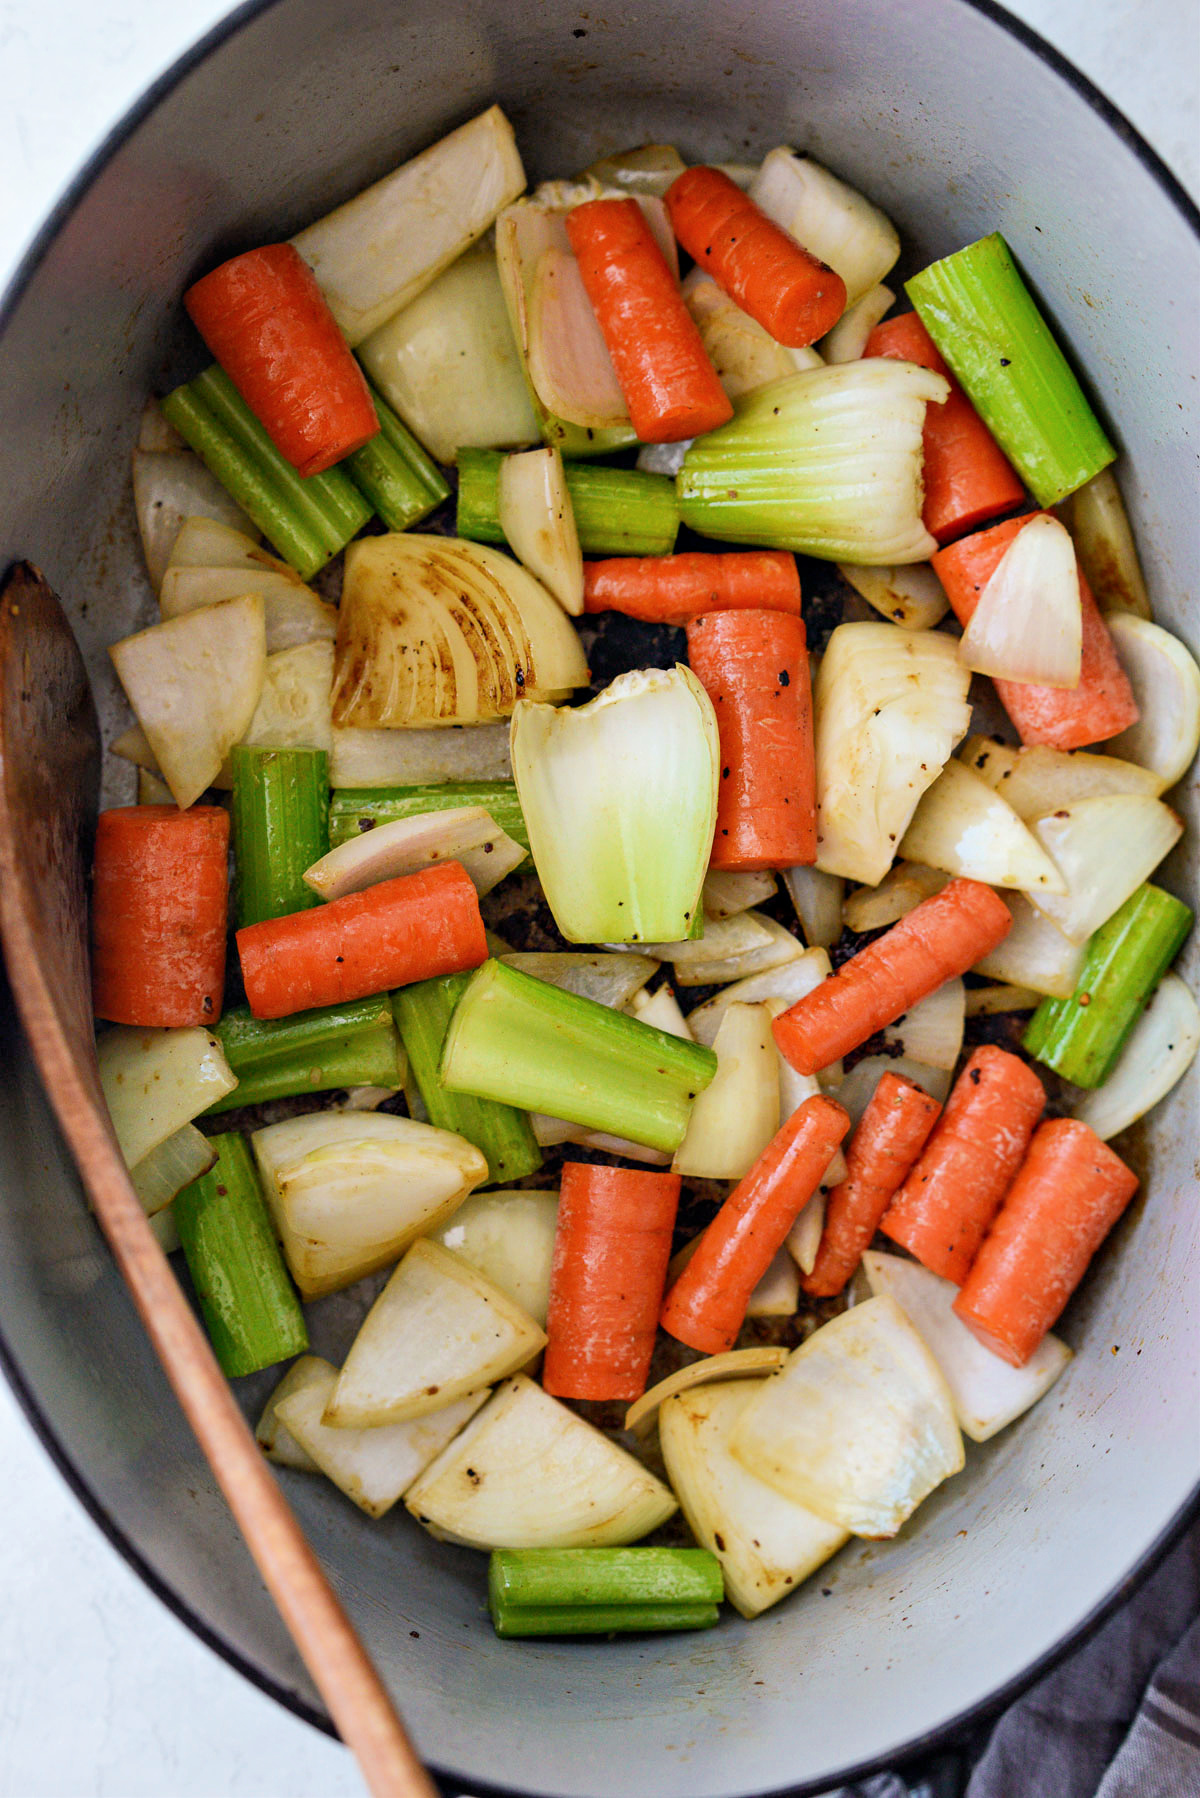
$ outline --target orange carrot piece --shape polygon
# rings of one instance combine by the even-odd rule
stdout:
[[[828,1196],[822,1236],[812,1272],[801,1276],[801,1287],[812,1296],[829,1297],[839,1294],[859,1265],[891,1200],[917,1160],[941,1111],[940,1103],[909,1080],[890,1072],[883,1073],[846,1152],[847,1176]]]
[[[367,997],[401,985],[474,968],[487,959],[488,950],[476,890],[461,863],[449,861],[419,872],[387,880],[319,907],[243,927],[236,936],[246,994],[254,1018],[279,1018],[303,1010]]]
[[[92,909],[92,975],[95,1016],[117,1023],[145,1027],[183,1027],[216,1023],[222,1008],[227,920],[229,816],[221,806],[195,806],[183,812],[171,805],[143,805],[101,811],[97,822]]]
[[[798,1072],[813,1074],[854,1049],[944,983],[966,971],[1001,942],[1012,926],[1012,913],[989,886],[960,877],[910,911],[905,917],[846,961],[837,972],[775,1020],[773,1030],[779,1050]]]
[[[808,346],[830,330],[845,311],[847,295],[843,279],[764,213],[727,175],[714,167],[698,166],[684,171],[667,190],[665,201],[676,237],[701,268],[745,311],[780,343],[792,347]]]
[[[679,292],[678,285],[635,200],[605,199],[583,203],[567,214],[566,227],[586,291],[603,334],[637,437],[644,442],[676,441],[700,435],[729,421],[734,412]]]
[[[1102,742],[1135,724],[1140,714],[1110,635],[1080,567],[1079,584],[1082,612],[1081,675],[1075,689],[1050,688],[1029,683],[997,680],[994,685],[1024,745],[1046,745],[1064,751]],[[1011,542],[1036,513],[1005,521],[937,552],[931,559],[957,617],[964,626],[970,621],[985,585]]]
[[[563,1165],[551,1277],[543,1383],[545,1391],[561,1397],[594,1400],[632,1400],[645,1390],[669,1259],[682,1179],[677,1174],[568,1162]]]
[[[1086,1124],[1066,1118],[1044,1122],[1033,1136],[1026,1158],[952,1308],[983,1345],[1012,1366],[1024,1366],[1063,1311],[1094,1254],[1138,1188],[1138,1177]]]
[[[227,261],[192,285],[183,296],[186,309],[207,345],[281,453],[303,477],[319,474],[378,434],[379,424],[366,381],[329,309],[312,271],[290,243],[267,245]]]
[[[585,612],[594,613],[612,610],[647,622],[681,625],[706,612],[744,609],[765,609],[800,615],[801,589],[794,555],[770,550],[721,553],[688,552],[662,557],[620,557],[585,563]]]
[[[789,1118],[704,1231],[690,1260],[668,1293],[660,1319],[663,1328],[685,1344],[708,1354],[731,1348],[742,1325],[749,1299],[802,1209],[813,1194],[851,1123],[845,1109],[822,1094],[807,1099]]]
[[[917,313],[911,313],[879,323],[869,334],[863,352],[864,359],[878,357],[906,360],[944,376],[951,386],[947,401],[927,405],[923,433],[924,502],[921,514],[927,530],[942,544],[1013,509],[1025,499],[1022,483],[942,358]]]
[[[933,1271],[961,1286],[1021,1164],[1045,1104],[1045,1091],[1035,1072],[1018,1057],[990,1044],[974,1050],[949,1097],[946,1108],[924,1151],[881,1220],[880,1229]]]
[[[718,869],[762,869],[816,861],[816,791],[811,689],[803,619],[788,613],[758,609],[703,613],[687,625],[689,664],[714,704],[720,736],[721,768],[716,826],[710,865]]]

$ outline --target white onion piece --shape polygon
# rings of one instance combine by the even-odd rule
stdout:
[[[775,894],[778,884],[775,874],[769,870],[755,871],[716,870],[711,868],[705,877],[703,888],[703,909],[707,919],[718,920],[734,916],[764,902]]]
[[[846,284],[848,306],[880,282],[894,265],[901,249],[898,234],[886,216],[862,195],[811,159],[797,157],[789,148],[779,147],[769,153],[749,188],[751,199],[814,255],[836,270]]]
[[[660,1440],[668,1472],[696,1541],[720,1559],[728,1599],[746,1618],[753,1618],[788,1595],[847,1542],[849,1533],[778,1494],[733,1459],[728,1438],[765,1381],[740,1381],[721,1385],[707,1384],[668,1399],[660,1413]]]
[[[150,805],[167,804],[174,804],[174,799],[170,789],[157,773],[144,767],[137,767],[137,803]],[[221,786],[221,780],[219,775],[213,785]]]
[[[679,175],[684,172],[686,165],[675,146],[649,143],[603,157],[589,166],[586,174],[597,182],[635,197],[645,194],[661,196]]]
[[[96,1044],[99,1074],[112,1125],[127,1165],[135,1167],[169,1138],[237,1086],[220,1041],[203,1027],[162,1029],[115,1026],[102,1032]]]
[[[949,601],[937,575],[929,563],[916,562],[892,567],[839,564],[839,572],[855,591],[888,621],[908,630],[930,629],[940,621],[949,608]]]
[[[506,449],[538,441],[539,431],[510,323],[497,268],[494,244],[486,237],[451,264],[413,301],[362,342],[356,353],[375,385],[436,461],[451,465],[463,447]]]
[[[814,700],[818,820],[818,867],[873,886],[886,874],[922,794],[934,781],[969,724],[969,671],[959,662],[953,641],[940,633],[906,631],[895,625],[874,622],[839,625],[831,636],[815,683]]]
[[[147,1219],[151,1230],[164,1254],[169,1255],[179,1251],[182,1246],[174,1216],[173,1207],[168,1206]]]
[[[584,585],[583,562],[561,453],[557,447],[544,447],[505,457],[498,474],[498,510],[501,530],[519,561],[540,581],[570,615],[581,615],[584,609]]]
[[[431,1238],[485,1276],[541,1327],[545,1328],[558,1205],[558,1191],[489,1190],[468,1196],[447,1221],[431,1232]]]
[[[904,859],[896,863],[876,887],[860,887],[848,895],[842,908],[845,926],[859,934],[893,924],[926,899],[941,891],[951,878],[947,872]]]
[[[333,728],[331,735],[329,784],[334,788],[417,785],[453,781],[510,779],[509,726],[504,723],[422,729]]]
[[[668,984],[662,984],[651,996],[646,993],[644,988],[635,993],[623,1009],[641,1021],[684,1040],[694,1040],[689,1024],[681,1010],[673,990]]]
[[[1084,956],[1084,947],[1074,942],[1019,893],[1007,892],[1000,895],[1013,917],[1012,929],[997,947],[975,964],[974,971],[990,979],[1027,987],[1047,996],[1069,998],[1074,991]]]
[[[936,1361],[947,1384],[959,1426],[975,1442],[985,1442],[1034,1405],[1056,1381],[1072,1357],[1072,1351],[1054,1335],[1045,1336],[1032,1358],[1020,1369],[1011,1366],[986,1349],[950,1309],[961,1288],[915,1262],[868,1250],[863,1257],[863,1265],[873,1296],[889,1295],[900,1307]]]
[[[963,763],[952,757],[921,799],[901,843],[899,852],[905,859],[998,887],[1065,894],[1066,882],[1058,868],[1005,799]]]
[[[703,938],[670,942],[645,942],[645,952],[673,964],[676,981],[682,986],[721,984],[774,970],[784,964],[801,959],[806,952],[802,943],[781,925],[757,911],[747,910],[726,919],[707,921]]]
[[[1105,1140],[1123,1130],[1158,1103],[1180,1080],[1200,1050],[1200,1009],[1186,985],[1177,975],[1167,972],[1124,1046],[1113,1070],[1101,1087],[1084,1095],[1071,1114]]]
[[[276,1404],[312,1385],[321,1388],[321,1408],[336,1376],[336,1369],[321,1357],[305,1354],[295,1361],[271,1393],[255,1428],[255,1437],[269,1460],[299,1471],[320,1472],[317,1464],[295,1439],[277,1415]]]
[[[355,1429],[330,1427],[323,1421],[323,1410],[338,1378],[336,1368],[321,1362],[320,1374],[277,1402],[278,1420],[315,1466],[371,1517],[382,1517],[487,1400],[487,1390],[479,1390],[430,1415],[378,1427]]]
[[[741,1465],[788,1498],[852,1533],[876,1539],[893,1536],[927,1495],[964,1465],[963,1446],[946,1382],[928,1349],[894,1300],[885,1296],[854,1306],[817,1330],[790,1358],[783,1371],[747,1404],[730,1438],[730,1450]]]
[[[333,641],[337,628],[337,611],[296,579],[271,572],[255,573],[232,568],[216,567],[207,568],[170,566],[164,576],[160,593],[160,606],[163,618],[176,618],[203,607],[251,593],[259,594],[264,602],[267,651],[272,654],[298,645],[320,640]]]
[[[770,1013],[765,1005],[734,1004],[726,1009],[713,1044],[719,1063],[713,1080],[695,1099],[685,1136],[675,1153],[672,1170],[689,1178],[739,1180],[746,1175],[779,1129],[780,1099],[776,1049],[772,1035]]]
[[[688,1014],[688,1027],[695,1040],[711,1047],[714,1043],[718,1027],[728,1007],[735,1003],[752,1004],[764,1001],[778,1002],[783,1010],[809,995],[832,971],[829,955],[823,947],[804,950],[796,957],[763,972],[748,976],[726,987],[723,991]]]
[[[816,350],[795,351],[778,343],[763,326],[749,316],[702,269],[694,268],[682,283],[681,296],[699,332],[707,354],[729,399],[736,399],[772,381],[791,375],[799,368],[818,366],[822,359]]]
[[[399,1052],[399,1064],[402,1080],[401,1086],[393,1087],[362,1085],[347,1088],[331,1096],[330,1109],[347,1113],[376,1111],[388,1099],[403,1091],[403,1082],[408,1076],[407,1058],[404,1053],[403,1046],[398,1044]]]
[[[529,290],[529,369],[535,390],[543,405],[560,417],[589,429],[610,429],[627,421],[629,411],[572,251],[552,246],[544,251],[535,266]]]
[[[1080,564],[1101,612],[1125,611],[1150,620],[1152,612],[1133,536],[1114,471],[1108,466],[1055,508],[1074,539]]]
[[[797,865],[782,870],[783,879],[801,925],[806,943],[812,947],[831,948],[841,935],[844,882],[840,876],[830,874],[808,865]]]
[[[665,474],[673,479],[677,476],[693,440],[684,439],[676,442],[643,444],[639,447],[635,463],[636,468],[642,472]]]
[[[670,1398],[699,1385],[751,1378],[759,1381],[764,1375],[780,1370],[788,1358],[789,1350],[779,1346],[757,1346],[728,1351],[696,1361],[676,1370],[650,1388],[630,1406],[625,1415],[624,1428],[634,1432]]]
[[[193,804],[217,776],[231,747],[243,738],[258,704],[265,676],[266,642],[263,600],[255,594],[215,604],[149,628],[110,646],[109,655],[162,775],[181,810]]]
[[[1082,799],[1120,793],[1141,793],[1156,798],[1166,785],[1153,771],[1115,756],[1078,750],[1063,752],[1041,744],[1017,748],[984,736],[972,736],[961,746],[958,759],[1000,794],[1024,822]]]
[[[388,1114],[321,1111],[267,1126],[253,1134],[252,1142],[268,1202],[291,1273],[305,1300],[335,1291],[396,1260],[418,1234],[435,1228],[487,1174],[487,1159],[467,1140],[423,1122]]]
[[[1073,543],[1064,526],[1052,517],[1039,513],[1017,533],[985,584],[959,645],[959,654],[967,667],[995,678],[1065,689],[1078,688],[1081,667],[1082,613],[1078,570]]]
[[[495,1383],[524,1365],[545,1346],[546,1334],[497,1284],[440,1244],[422,1236],[412,1245],[371,1307],[348,1352],[335,1389],[326,1406],[322,1421],[334,1428],[372,1428],[424,1415]]]
[[[304,872],[304,881],[322,900],[333,901],[381,882],[455,859],[463,866],[481,896],[489,892],[526,858],[526,852],[495,823],[485,808],[475,806],[426,813],[384,824],[334,847]]]
[[[486,545],[426,534],[389,533],[356,540],[347,548],[335,657],[333,719],[336,726],[393,727],[478,723],[509,715],[521,697],[555,698],[588,680],[586,663],[577,633],[557,603],[520,564]]]
[[[525,189],[525,176],[511,127],[500,107],[493,105],[298,234],[292,241],[317,278],[329,307],[353,348],[408,303],[494,222],[498,212]]]
[[[879,1055],[866,1057],[856,1063],[838,1087],[836,1097],[851,1116],[852,1125],[856,1127],[884,1073],[891,1072],[916,1084],[941,1104],[945,1101],[951,1087],[951,1076],[948,1070],[920,1063],[906,1056]]]
[[[615,1009],[629,1007],[655,973],[659,964],[647,955],[621,951],[595,952],[541,952],[503,953],[500,958],[508,965],[559,988]]]
[[[254,525],[200,460],[185,448],[156,450],[138,448],[132,452],[132,474],[134,505],[147,569],[153,589],[158,594],[176,540],[185,519],[199,515],[208,515],[241,532],[253,533]]]
[[[828,1190],[824,1184],[809,1199],[798,1215],[785,1240],[785,1247],[801,1272],[809,1275],[814,1268],[823,1231],[827,1205],[827,1191],[840,1182],[830,1178],[827,1172]]]
[[[172,568],[237,569],[258,574],[281,573],[298,587],[305,587],[303,582],[287,563],[262,546],[254,536],[223,519],[206,513],[199,513],[185,517],[172,547],[170,562]]]
[[[262,690],[254,714],[240,742],[244,745],[281,748],[308,747],[330,751],[332,738],[330,704],[334,649],[330,641],[309,641],[267,656]],[[225,791],[233,787],[232,759],[229,755],[211,784]]]
[[[1027,891],[1029,899],[1072,941],[1083,944],[1151,874],[1183,833],[1183,820],[1163,802],[1140,795],[1114,795],[1083,800],[1033,822],[1032,828],[1067,880],[1068,892],[1063,898],[1043,889]]]
[[[880,282],[849,305],[839,320],[818,347],[823,360],[831,364],[861,360],[870,333],[895,303],[895,293]]]
[[[1044,995],[1031,987],[1000,983],[969,989],[966,993],[966,1017],[994,1015],[1036,1009]]]
[[[795,1316],[799,1301],[799,1275],[796,1261],[785,1247],[780,1247],[749,1297],[745,1314],[747,1318]]]
[[[461,1434],[416,1481],[404,1498],[407,1509],[434,1535],[481,1549],[534,1547],[615,1546],[633,1542],[650,1533],[678,1508],[672,1493],[629,1454],[521,1374],[504,1383]]]
[[[130,1180],[148,1216],[152,1216],[172,1203],[177,1194],[213,1166],[217,1157],[210,1140],[188,1122],[168,1137],[130,1169]]]
[[[1121,664],[1130,681],[1141,715],[1138,721],[1110,742],[1108,749],[1152,771],[1160,780],[1164,789],[1174,784],[1187,769],[1200,746],[1200,666],[1180,639],[1145,619],[1123,612],[1112,612],[1106,618]]]
[[[592,1130],[583,1125],[544,1114],[530,1113],[530,1123],[536,1140],[541,1147],[553,1146],[568,1142],[593,1149],[599,1152],[660,1167],[670,1167],[671,1153],[602,1132]]]
[[[955,1067],[962,1047],[965,1012],[965,990],[961,979],[951,979],[918,1002],[883,1031],[885,1042],[899,1044],[905,1057],[932,1067],[950,1071]]]
[[[157,400],[150,398],[145,405],[140,419],[136,447],[138,451],[161,452],[186,451],[186,440],[165,419]]]

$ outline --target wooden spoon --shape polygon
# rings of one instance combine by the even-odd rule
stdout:
[[[37,570],[24,563],[13,570],[0,599],[0,936],[14,997],[49,1098],[106,1236],[159,1358],[267,1585],[342,1738],[357,1757],[369,1790],[379,1798],[437,1798],[383,1685],[305,1539],[240,1411],[133,1190],[108,1117],[95,1058],[87,948],[86,879],[97,798],[100,752],[95,712],[82,658],[58,600]]]

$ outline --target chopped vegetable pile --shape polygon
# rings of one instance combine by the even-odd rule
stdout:
[[[257,1434],[280,1467],[325,1476],[374,1519],[402,1500],[417,1527],[492,1555],[478,1590],[503,1638],[710,1628],[725,1599],[749,1618],[784,1598],[853,1536],[891,1537],[979,1443],[1035,1405],[1072,1359],[1052,1327],[1139,1184],[1123,1133],[1171,1090],[1200,1048],[1200,1008],[1172,968],[1193,914],[1155,875],[1183,829],[1166,798],[1200,742],[1200,668],[1153,618],[1103,428],[999,234],[958,250],[908,281],[909,313],[884,283],[901,250],[891,222],[831,172],[781,146],[758,167],[688,167],[673,147],[646,146],[529,193],[511,128],[494,106],[294,238],[237,255],[193,284],[183,304],[215,362],[147,408],[134,458],[134,500],[160,619],[110,649],[136,721],[110,748],[138,766],[138,803],[102,813],[95,849],[93,964],[101,1075],[123,1154],[164,1249],[181,1248],[219,1363],[234,1378],[279,1368]]]

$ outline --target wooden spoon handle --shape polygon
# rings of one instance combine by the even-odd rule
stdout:
[[[60,605],[37,571],[23,566],[8,580],[0,606],[0,936],[14,997],[47,1092],[104,1231],[161,1363],[302,1657],[375,1798],[438,1798],[382,1684],[274,1479],[153,1233],[130,1181],[108,1119],[95,1060],[87,980],[85,876],[97,757],[96,726],[83,664]]]

